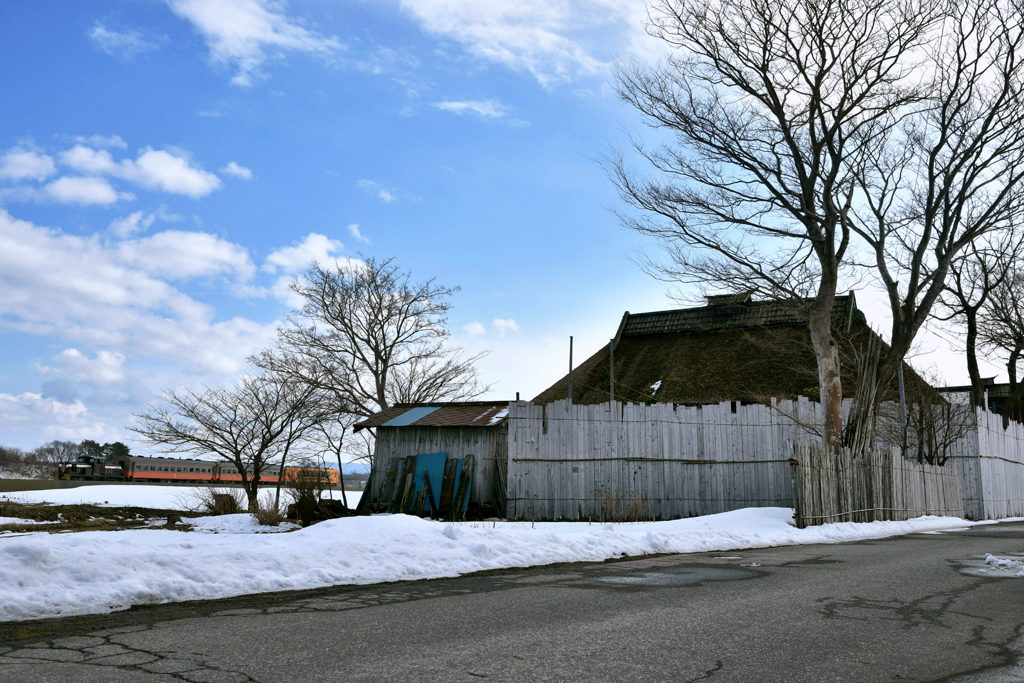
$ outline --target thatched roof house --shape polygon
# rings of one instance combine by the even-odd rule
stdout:
[[[804,312],[799,302],[753,300],[748,294],[709,297],[707,306],[636,314],[625,312],[614,339],[573,370],[573,403],[594,404],[610,400],[611,362],[614,356],[615,399],[619,401],[700,404],[734,401],[763,402],[770,397],[793,398],[803,395],[816,399],[818,394],[817,370]],[[833,325],[840,346],[845,394],[852,395],[856,385],[856,357],[871,336],[878,337],[870,328],[852,293],[836,298]],[[545,404],[568,397],[568,374],[533,399],[534,403]],[[909,369],[905,372],[908,391],[931,391],[926,382]],[[888,398],[896,398],[894,386],[885,391]]]

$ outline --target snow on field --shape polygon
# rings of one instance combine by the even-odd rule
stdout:
[[[72,488],[5,492],[0,494],[0,500],[26,503],[91,504],[115,507],[120,506],[130,506],[177,510],[184,510],[196,508],[201,497],[208,487],[170,486],[131,484],[119,485],[106,485],[84,486]],[[358,502],[361,492],[346,491],[349,507],[354,507]],[[274,493],[272,488],[261,490],[261,499],[272,500]],[[244,499],[244,493],[239,489],[216,489],[235,492]],[[282,491],[282,500],[289,500],[287,491]],[[332,491],[333,496],[340,499],[340,492]]]
[[[10,517],[0,516],[0,525],[7,525],[18,524],[23,525],[46,524],[51,524],[55,522],[34,521],[34,520],[15,517]]]
[[[436,522],[404,515],[379,515],[331,520],[289,533],[265,534],[244,533],[240,523],[225,521],[236,533],[194,533],[157,529],[58,534],[34,533],[0,538],[0,621],[106,612],[125,609],[133,605],[216,598],[261,592],[454,576],[482,570],[581,561],[599,561],[615,557],[674,552],[721,551],[755,547],[834,542],[876,538],[914,532],[967,527],[973,523],[954,518],[924,517],[905,522],[839,523],[799,530],[792,526],[792,511],[785,508],[752,508],[709,516],[671,521],[627,524]]]
[[[238,514],[189,518],[182,519],[185,523],[193,525],[193,530],[202,533],[231,534],[276,533],[295,530],[301,527],[297,524],[283,522],[275,527],[261,526],[252,515],[246,513]]]

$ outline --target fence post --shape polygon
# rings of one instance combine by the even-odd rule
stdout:
[[[790,469],[791,494],[794,510],[794,520],[797,528],[802,529],[806,527],[802,516],[802,506],[800,502],[799,470],[798,472],[799,463],[796,458],[790,458],[788,462]],[[799,447],[794,443],[794,451]]]

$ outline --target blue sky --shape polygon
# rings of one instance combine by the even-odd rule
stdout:
[[[613,211],[622,207],[598,161],[610,149],[623,147],[642,124],[609,87],[615,61],[655,59],[659,48],[644,32],[642,0],[520,0],[514,4],[468,0],[96,0],[9,0],[0,5],[0,219],[0,328],[5,356],[0,371],[0,442],[28,447],[53,438],[125,439],[130,418],[167,387],[223,383],[244,369],[245,357],[272,342],[274,326],[290,308],[286,284],[311,261],[391,255],[416,277],[461,286],[450,321],[456,342],[472,352],[491,351],[479,368],[494,397],[533,396],[564,372],[568,335],[575,335],[580,360],[612,336],[622,312],[670,307],[662,285],[649,279],[633,262],[642,244],[620,228]]]

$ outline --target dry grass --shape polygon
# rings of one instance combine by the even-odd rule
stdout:
[[[265,506],[261,505],[251,514],[262,526],[278,526],[285,518],[281,509],[273,504]]]
[[[182,509],[192,513],[207,515],[216,515],[235,514],[243,512],[248,508],[240,489],[207,488],[193,490],[179,497],[177,502]]]
[[[1,502],[0,507],[0,516],[21,518],[28,521],[47,522],[47,524],[13,523],[0,525],[0,532],[56,532],[110,530],[137,528],[150,526],[155,520],[164,520],[176,511],[162,509],[131,507],[118,507],[114,508],[80,504],[74,505],[54,505]]]
[[[630,492],[624,498],[616,492],[602,489],[594,490],[595,499],[600,503],[601,510],[600,521],[607,522],[635,522],[652,520],[646,496],[638,492]]]

